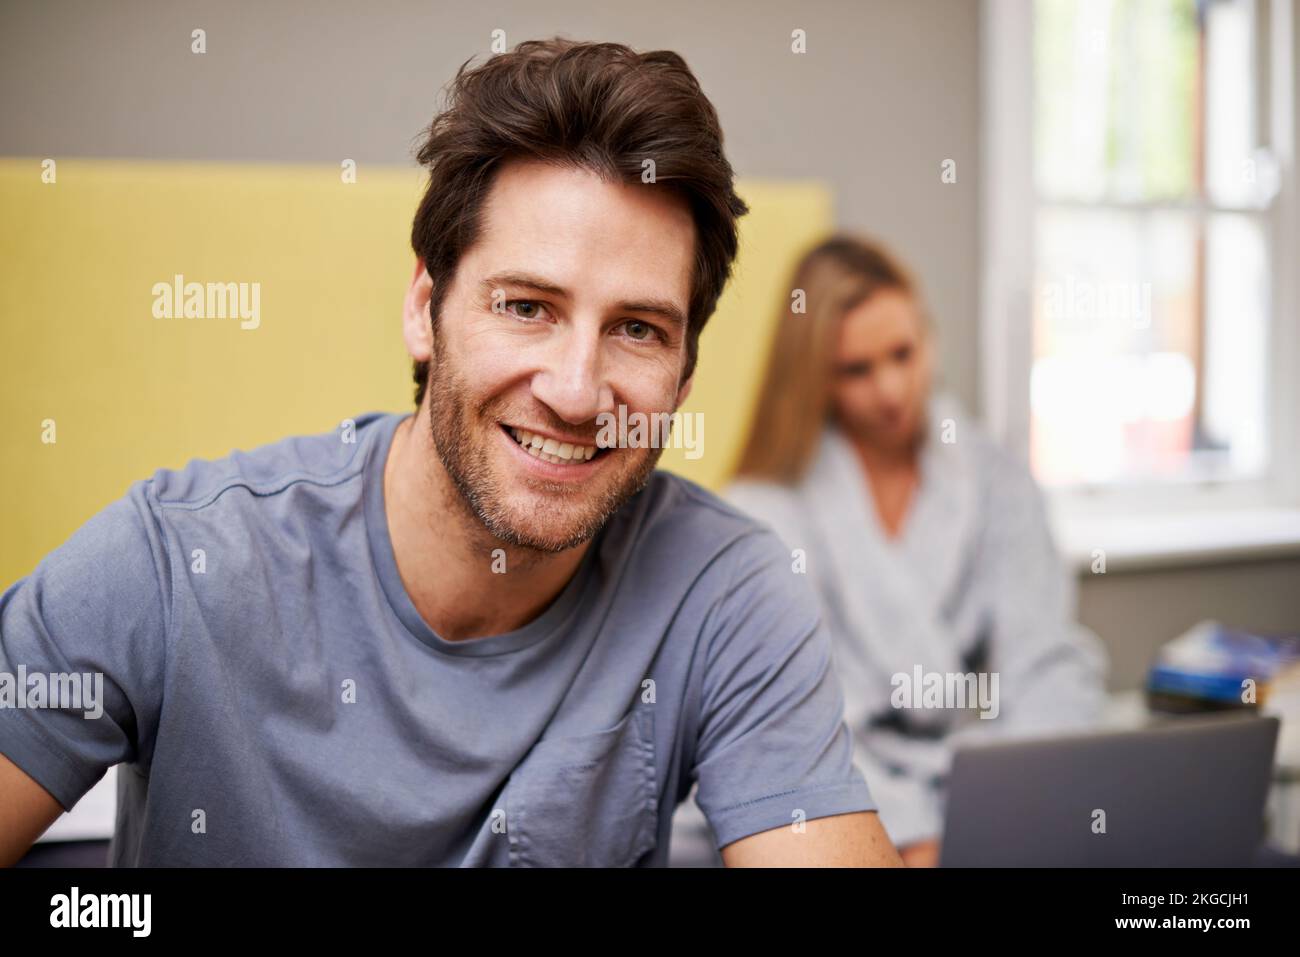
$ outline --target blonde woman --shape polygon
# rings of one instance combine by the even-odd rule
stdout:
[[[806,312],[782,310],[752,429],[727,498],[773,526],[807,567],[836,643],[835,662],[846,697],[846,717],[855,737],[855,757],[864,770],[887,830],[910,864],[935,864],[938,857],[945,775],[953,748],[963,741],[1084,726],[1096,720],[1103,695],[1105,657],[1095,636],[1073,622],[1074,586],[1054,550],[1040,493],[1027,470],[981,435],[949,397],[931,395],[935,339],[917,283],[887,250],[865,239],[841,235],[823,242],[803,257],[790,286],[805,293]],[[937,676],[950,688],[965,674],[966,702],[928,694]]]

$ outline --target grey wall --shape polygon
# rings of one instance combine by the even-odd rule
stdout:
[[[950,389],[977,410],[979,4],[974,0],[888,0],[720,3],[691,0],[599,4],[581,0],[522,0],[518,2],[285,2],[142,0],[118,3],[15,0],[0,7],[0,155],[133,157],[167,159],[408,163],[413,140],[435,110],[439,90],[463,60],[487,52],[492,29],[505,29],[508,42],[555,34],[677,50],[687,59],[720,112],[732,161],[742,176],[817,177],[832,183],[840,225],[885,236],[919,270],[941,329],[943,375]],[[1136,686],[1156,646],[1205,616],[1259,629],[1300,629],[1300,561],[1212,566],[1084,579],[1080,614],[1110,645],[1116,687]],[[790,32],[799,27],[808,33],[808,54],[789,53]],[[207,31],[208,53],[190,53],[190,32],[198,26]],[[940,163],[957,161],[957,184],[940,183]]]

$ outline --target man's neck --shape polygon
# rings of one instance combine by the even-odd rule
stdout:
[[[572,577],[591,542],[560,553],[546,554],[514,548],[493,537],[468,509],[437,454],[429,428],[427,406],[398,425],[384,467],[384,495],[387,526],[401,581],[420,616],[441,637],[452,642],[510,632],[532,621],[555,599]]]

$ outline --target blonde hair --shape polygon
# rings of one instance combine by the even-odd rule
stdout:
[[[920,302],[919,288],[911,272],[885,247],[860,235],[836,234],[808,251],[793,270],[789,295],[779,307],[775,333],[750,432],[737,468],[736,477],[794,484],[801,480],[815,454],[825,423],[832,417],[832,364],[842,318],[881,289],[900,290]],[[805,312],[793,312],[794,292],[802,290]]]

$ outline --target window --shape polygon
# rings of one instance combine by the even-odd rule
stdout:
[[[1253,0],[1033,0],[1031,25],[1032,89],[1028,110],[1032,173],[1027,444],[1035,476],[1048,487],[1145,485],[1265,478],[1273,457],[1270,354],[1275,313],[1270,277],[1277,265],[1273,239],[1281,171],[1270,142],[1268,50],[1260,30],[1266,4]]]
[[[1046,490],[1059,545],[1080,569],[1101,549],[1117,568],[1300,553],[1300,204],[1294,156],[1300,108],[1295,65],[1300,54],[1300,14],[1293,0],[982,0],[980,412],[996,439],[1028,461]]]

